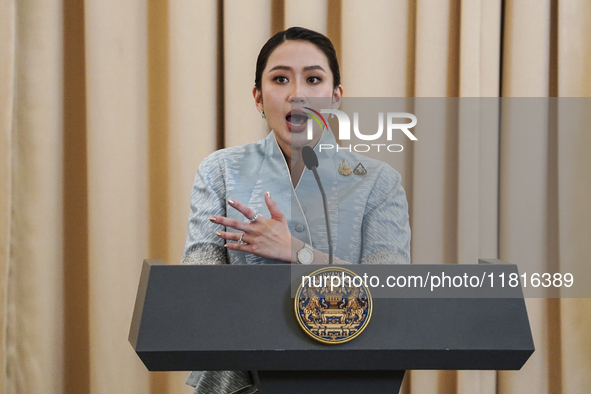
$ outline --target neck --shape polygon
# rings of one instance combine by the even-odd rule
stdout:
[[[291,172],[291,168],[298,168],[304,165],[301,154],[301,148],[293,148],[289,147],[291,148],[285,150],[281,149],[281,150],[286,161],[287,165]]]
[[[292,147],[291,145],[283,146],[277,139],[277,144],[282,153],[284,157],[293,180],[293,172],[300,174],[305,166],[302,157],[301,153],[302,147]],[[322,136],[322,133],[320,133],[312,140],[307,145],[313,148],[318,144]]]
[[[305,166],[301,156],[301,148],[296,150],[292,150],[292,157],[291,161],[286,159],[290,173],[291,180],[295,189],[303,173]]]

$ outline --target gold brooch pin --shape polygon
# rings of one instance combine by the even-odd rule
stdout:
[[[361,163],[358,163],[358,164],[353,171],[354,174],[357,175],[362,176],[367,174],[367,171]]]
[[[342,175],[348,176],[349,175],[353,173],[353,171],[350,165],[344,160],[342,164],[339,167],[338,172]]]

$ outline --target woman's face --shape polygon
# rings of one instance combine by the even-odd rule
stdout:
[[[342,94],[342,87],[333,89],[333,76],[326,57],[322,51],[312,43],[305,41],[288,40],[279,45],[270,55],[262,75],[260,92],[255,86],[253,93],[258,111],[263,110],[270,128],[274,130],[278,144],[285,155],[291,158],[293,149],[297,149],[307,145],[313,146],[321,137],[321,132],[314,133],[314,138],[310,142],[307,138],[306,117],[294,108],[310,107],[318,111],[323,108],[337,108]],[[311,98],[327,98],[322,100]]]

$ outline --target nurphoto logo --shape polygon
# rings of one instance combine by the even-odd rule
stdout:
[[[328,127],[325,118],[320,114],[333,114],[337,116],[339,127],[339,139],[342,141],[347,140],[351,140],[351,124],[349,116],[345,112],[334,109],[321,109],[320,113],[312,108],[304,107],[310,117],[307,121],[307,136],[308,140],[313,140],[313,121],[317,122],[321,128]],[[387,112],[385,117],[386,119],[386,140],[391,141],[395,132],[403,132],[410,140],[417,141],[416,136],[409,130],[418,124],[416,116],[410,113],[402,112]],[[402,152],[403,146],[399,144],[372,143],[374,144],[358,144],[346,146],[334,146],[331,144],[320,144],[319,151],[332,149],[353,151],[362,153],[370,151],[374,146],[378,153],[383,146],[389,152]],[[359,112],[353,112],[353,131],[356,138],[363,141],[376,141],[381,139],[384,132],[384,112],[378,112],[378,131],[372,134],[365,134],[360,131],[359,126]],[[411,122],[400,123],[400,119],[406,119]]]

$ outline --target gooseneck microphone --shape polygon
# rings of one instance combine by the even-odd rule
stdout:
[[[333,248],[329,218],[327,202],[323,187],[319,176],[317,170],[318,164],[318,160],[317,156],[314,151],[310,146],[304,146],[302,149],[302,157],[305,165],[308,169],[312,171],[316,180],[322,197],[325,216],[327,232],[328,243],[329,257],[329,264],[333,265]]]

